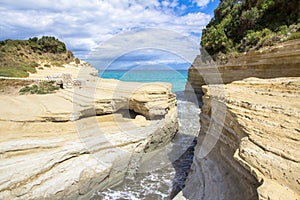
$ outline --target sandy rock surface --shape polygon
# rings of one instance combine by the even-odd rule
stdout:
[[[220,86],[217,90],[214,86],[203,86],[204,96],[201,117],[201,132],[199,138],[200,142],[197,146],[195,154],[196,158],[185,189],[184,194],[192,199],[197,196],[203,199],[300,199],[300,170],[299,166],[300,158],[299,149],[300,133],[300,77],[297,78],[286,78],[266,79],[250,78],[225,85],[223,95],[220,91]],[[210,148],[208,141],[215,141],[214,146],[208,156],[202,157],[202,150]],[[221,135],[213,134],[208,130],[212,127],[218,127],[214,130],[221,130]],[[213,140],[206,140],[209,136]]]
[[[110,186],[120,183],[123,179],[133,154],[148,152],[168,143],[174,136],[178,127],[177,116],[176,99],[171,90],[171,85],[160,83],[154,84],[126,83],[115,80],[104,80],[91,75],[94,70],[86,70],[80,77],[86,83],[80,86],[64,89],[52,94],[42,95],[0,95],[0,105],[1,109],[0,122],[0,153],[1,157],[0,168],[0,199],[86,199],[91,197],[93,193]],[[36,77],[43,77],[51,73],[51,67],[49,73],[38,73]]]

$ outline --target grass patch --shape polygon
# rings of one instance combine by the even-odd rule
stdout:
[[[50,63],[52,64],[51,65],[58,67],[65,67],[62,65],[66,63],[65,62],[59,61],[54,61]]]
[[[42,82],[38,84],[35,84],[31,86],[26,86],[20,89],[19,93],[22,94],[47,94],[52,93],[57,90],[59,90],[60,87],[56,85],[55,81],[50,81],[46,82]]]
[[[26,63],[21,65],[15,66],[0,67],[0,76],[11,77],[28,77],[29,75],[28,71],[29,72],[32,73],[36,73],[36,67],[38,67],[38,64],[34,62],[29,62],[31,63]]]
[[[38,64],[34,62],[30,62],[30,63],[22,65],[22,70],[28,72],[32,73],[36,73],[36,67],[38,67]]]
[[[4,68],[0,68],[0,76],[9,77],[28,77],[29,75],[30,74],[25,71],[24,70],[12,67],[6,67]]]

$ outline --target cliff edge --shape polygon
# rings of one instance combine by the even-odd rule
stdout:
[[[237,58],[230,60],[228,64],[217,66],[219,77],[214,79],[217,75],[209,70],[214,68],[213,64],[203,64],[196,59],[189,71],[189,80],[196,91],[203,93],[203,105],[201,111],[201,129],[197,146],[195,152],[194,162],[183,192],[184,196],[189,199],[259,199],[263,200],[270,199],[300,199],[300,175],[299,166],[300,156],[299,152],[300,108],[300,76],[299,72],[300,58],[299,51],[300,47],[299,40],[294,40],[267,49],[263,51],[254,51],[239,55]],[[208,84],[204,82],[205,78],[213,78]],[[203,154],[204,148],[208,154]]]

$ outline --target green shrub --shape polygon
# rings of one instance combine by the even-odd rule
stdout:
[[[254,28],[254,26],[261,16],[260,17],[260,13],[259,10],[255,7],[252,8],[248,10],[243,11],[242,14],[241,19],[241,23],[246,27],[248,28],[246,29],[252,28],[250,29]]]
[[[264,2],[263,0],[261,6],[262,10],[267,10],[272,4],[273,6],[275,2],[274,1],[274,0],[265,0]]]
[[[45,90],[40,89],[36,91],[38,92],[35,94],[47,94],[47,92],[43,91]]]
[[[36,37],[32,37],[34,38],[29,38],[29,41],[35,43],[39,42],[38,41],[38,38]]]
[[[44,52],[54,53],[62,53],[66,52],[66,48],[65,44],[54,37],[48,36],[44,36],[37,41],[41,48]]]
[[[58,67],[63,67],[64,62],[60,61],[53,61],[52,63],[51,61],[51,65]]]
[[[22,93],[26,93],[30,91],[32,89],[28,86],[23,87],[25,88],[20,89],[20,91],[18,92]]]
[[[50,81],[46,82],[42,82],[37,85],[38,84],[35,84],[31,86],[25,86],[25,87],[20,89],[19,92],[21,94],[45,94],[52,93],[57,90],[59,90],[60,87],[56,85],[55,81]]]
[[[275,31],[279,34],[287,35],[289,30],[288,26],[286,25],[282,25],[284,26],[281,26]]]
[[[75,58],[75,62],[76,64],[80,64],[80,60],[77,58]]]
[[[266,28],[261,31],[254,31],[252,30],[248,31],[244,39],[239,46],[240,51],[247,51],[255,49],[259,49],[260,47],[267,46],[271,46],[277,42],[278,42],[278,38],[277,35],[270,30]]]
[[[230,54],[236,51],[241,52],[259,48],[268,45],[272,45],[278,42],[288,39],[295,39],[299,38],[298,33],[294,33],[299,30],[294,31],[293,29],[298,29],[300,21],[299,0],[221,0],[219,6],[214,10],[214,17],[202,31],[201,46],[201,53],[207,51],[209,55],[215,58],[220,57],[221,54]],[[288,37],[290,31],[292,34]]]

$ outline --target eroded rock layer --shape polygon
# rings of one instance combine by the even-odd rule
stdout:
[[[300,77],[294,77],[284,78],[266,79],[250,78],[240,81],[233,82],[224,86],[218,85],[203,86],[203,105],[201,115],[201,131],[195,154],[194,162],[183,195],[189,199],[280,199],[300,199],[300,170],[299,166],[300,158],[299,150],[300,138]]]
[[[228,63],[224,65],[218,65],[214,63],[202,63],[200,56],[196,57],[195,61],[189,69],[188,76],[188,82],[196,91],[201,93],[201,86],[209,84],[226,84],[237,80],[241,80],[250,77],[265,78],[288,77],[299,77],[300,75],[299,65],[300,61],[300,39],[298,39],[279,44],[279,45],[259,51],[253,51],[242,54],[230,59]]]
[[[171,91],[171,84],[158,84],[126,83],[114,80],[105,80],[88,77],[85,85],[76,88],[61,90],[57,93],[44,95],[9,96],[5,95],[0,96],[1,113],[0,122],[1,141],[0,150],[1,159],[0,166],[0,199],[86,199],[91,197],[94,192],[119,183],[122,181],[129,165],[133,154],[141,152],[148,152],[168,143],[174,136],[178,127],[176,101],[175,95]]]

